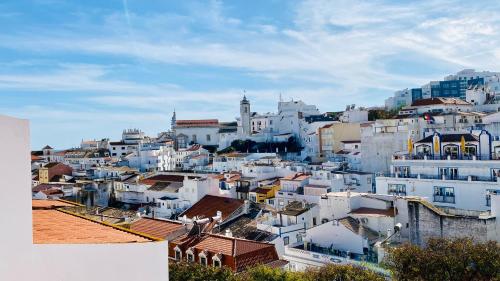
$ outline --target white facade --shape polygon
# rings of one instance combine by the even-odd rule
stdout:
[[[355,108],[354,104],[350,106],[347,106],[346,110],[343,112],[339,119],[339,121],[347,123],[359,123],[368,121],[368,110],[364,108]]]
[[[469,210],[485,211],[490,209],[490,203],[488,194],[491,192],[500,193],[500,179],[499,181],[500,162],[493,160],[394,160],[391,168],[392,176],[376,177],[376,190],[378,194],[385,194],[423,197],[428,201],[438,206]]]
[[[3,133],[0,143],[2,147],[10,147],[3,153],[4,161],[0,161],[0,173],[3,178],[8,178],[11,189],[9,193],[9,199],[4,202],[4,209],[0,215],[0,224],[9,226],[10,231],[1,231],[0,236],[0,259],[3,263],[0,267],[0,280],[74,280],[79,281],[90,280],[137,280],[143,278],[150,280],[160,279],[168,281],[168,249],[167,242],[104,244],[60,244],[56,245],[44,244],[33,244],[32,231],[32,219],[30,185],[30,163],[29,126],[28,121],[0,116],[0,129]],[[142,257],[134,258],[119,259],[115,257]],[[82,268],[90,269],[82,272]]]
[[[178,148],[185,148],[192,144],[210,145],[217,146],[219,143],[219,126],[211,126],[201,127],[203,126],[195,127],[181,127],[177,126],[175,129],[176,137],[178,141]]]

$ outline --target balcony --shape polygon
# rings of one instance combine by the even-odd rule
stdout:
[[[316,246],[313,246],[308,249],[304,249],[304,244],[300,242],[285,248],[284,257],[289,260],[293,259],[306,260],[320,264],[351,264],[372,270],[389,278],[390,273],[386,270],[378,266],[376,255],[369,258],[372,262],[367,261],[366,255],[353,255],[352,258],[348,258],[346,252],[337,251]]]
[[[475,176],[471,175],[467,176],[433,175],[419,174],[404,174],[384,173],[380,173],[375,176],[378,177],[403,178],[413,179],[446,180],[466,181],[477,182],[498,182],[498,177],[484,176]]]
[[[434,202],[446,203],[453,204],[455,203],[455,196],[448,196],[438,195],[434,195]]]
[[[430,155],[419,154],[415,155],[394,155],[391,160],[470,160],[494,160],[497,158],[495,157],[486,157],[479,155],[434,155]]]

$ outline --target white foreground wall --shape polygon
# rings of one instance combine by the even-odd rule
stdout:
[[[124,244],[62,245],[32,245],[31,181],[30,172],[30,165],[29,124],[27,120],[22,120],[0,115],[0,131],[3,135],[0,139],[0,146],[9,148],[4,151],[0,160],[0,189],[9,194],[8,200],[3,200],[0,215],[0,224],[3,228],[0,232],[0,280],[4,281],[17,280],[82,280],[168,280],[168,251],[167,242],[137,243]]]

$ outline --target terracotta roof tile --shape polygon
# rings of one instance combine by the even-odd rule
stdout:
[[[164,239],[169,235],[178,230],[185,227],[179,222],[162,220],[147,218],[142,218],[136,221],[131,224],[130,229],[136,232],[143,233],[155,237],[159,238]]]
[[[73,215],[57,210],[32,210],[33,220],[33,243],[38,244],[89,244],[112,243],[150,242],[152,240],[96,222]]]
[[[295,174],[294,174],[287,176],[281,179],[284,180],[297,181],[301,181],[306,179],[310,177],[311,176],[303,173],[297,173]]]
[[[207,119],[203,120],[177,120],[176,123],[176,127],[218,127],[219,125],[219,121],[216,119]]]
[[[369,208],[361,207],[363,208],[359,208],[350,212],[350,214],[372,215],[377,215],[394,217],[395,216],[395,212],[394,208],[384,209],[379,209]]]
[[[226,219],[234,212],[239,208],[243,206],[244,202],[240,200],[230,198],[214,196],[210,195],[206,195],[200,200],[188,209],[181,214],[180,217],[185,215],[189,218],[192,218],[196,216],[200,218],[207,218],[215,216],[217,211],[222,211],[222,220]]]
[[[32,200],[32,208],[35,209],[53,209],[63,207],[79,206],[80,204],[62,200]]]

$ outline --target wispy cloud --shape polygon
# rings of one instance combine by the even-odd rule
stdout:
[[[500,55],[500,18],[495,14],[500,8],[500,1],[488,0],[478,3],[455,0],[404,1],[318,0],[293,3],[285,2],[286,7],[274,13],[287,16],[262,15],[248,11],[234,3],[218,1],[185,3],[175,9],[148,9],[141,3],[124,0],[116,9],[97,9],[87,14],[81,5],[72,12],[78,13],[78,21],[58,22],[52,25],[20,26],[0,36],[0,49],[24,55],[22,60],[0,61],[2,65],[10,65],[18,71],[6,72],[0,70],[0,92],[15,91],[54,93],[89,92],[88,96],[72,100],[108,109],[111,113],[126,109],[132,113],[149,111],[162,116],[176,106],[186,117],[201,118],[205,114],[223,119],[234,118],[242,89],[247,88],[257,110],[273,110],[279,91],[288,96],[319,104],[322,111],[340,109],[349,103],[368,105],[380,104],[393,90],[417,86],[463,68],[498,70]],[[33,71],[37,63],[47,71]],[[34,62],[35,66],[22,65]],[[200,78],[200,71],[207,76]]]

